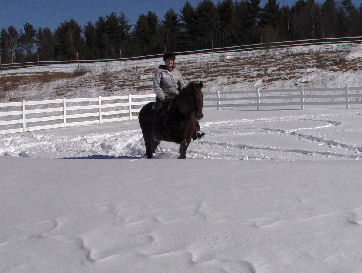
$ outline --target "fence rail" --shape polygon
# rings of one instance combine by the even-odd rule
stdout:
[[[131,95],[89,98],[60,99],[37,101],[26,101],[18,102],[0,103],[0,134],[32,131],[65,127],[69,127],[127,120],[135,118],[143,105],[154,100],[155,94],[139,95]],[[240,91],[222,91],[206,93],[204,99],[204,108],[215,108],[219,110],[223,108],[236,108],[260,110],[287,107],[297,109],[303,109],[307,106],[317,105],[318,106],[342,106],[348,109],[353,105],[362,105],[362,87],[346,87],[342,88],[309,88],[287,89],[263,89]]]
[[[203,54],[221,53],[232,52],[248,51],[261,49],[278,48],[292,47],[299,46],[316,45],[329,44],[352,43],[362,43],[362,36],[358,36],[356,37],[326,38],[318,39],[313,39],[290,41],[286,41],[266,43],[251,44],[247,45],[242,45],[218,48],[200,49],[201,50],[186,51],[174,52],[178,55]],[[162,54],[157,54],[124,58],[110,59],[88,60],[79,60],[81,59],[62,61],[39,61],[34,62],[14,63],[6,64],[2,63],[0,58],[0,72],[4,70],[21,68],[39,66],[47,66],[53,64],[78,64],[86,63],[109,62],[119,61],[138,60],[158,58],[163,56],[163,52]]]
[[[141,95],[131,95],[92,98],[60,99],[37,101],[26,101],[18,102],[0,103],[0,134],[23,132],[77,126],[134,119],[142,106],[151,101],[154,101],[155,94]]]
[[[240,91],[221,91],[209,93],[204,100],[204,107],[215,107],[219,110],[222,108],[240,108],[262,110],[262,106],[266,109],[270,109],[270,107],[297,107],[303,110],[305,106],[314,105],[324,106],[333,105],[340,105],[345,106],[346,109],[349,109],[351,105],[362,105],[362,87],[349,87],[347,86],[343,88],[308,88],[286,89],[263,89]]]

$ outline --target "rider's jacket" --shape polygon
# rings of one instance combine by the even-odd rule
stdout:
[[[185,85],[181,74],[174,66],[169,69],[164,65],[161,65],[158,69],[157,67],[155,74],[153,82],[153,89],[155,93],[157,98],[162,100],[167,99],[173,99]]]

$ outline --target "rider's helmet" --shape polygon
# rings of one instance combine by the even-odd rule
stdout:
[[[163,60],[165,61],[166,60],[174,60],[176,59],[176,55],[172,52],[165,52],[163,56]]]

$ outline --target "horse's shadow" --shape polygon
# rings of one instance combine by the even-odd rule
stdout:
[[[118,156],[100,155],[88,155],[90,156],[78,157],[67,157],[62,159],[81,159],[98,160],[100,159],[105,160],[119,159],[128,160],[141,159],[145,157],[139,156]]]

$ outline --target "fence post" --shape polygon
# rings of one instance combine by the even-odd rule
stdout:
[[[301,91],[301,110],[304,110],[304,101],[305,103],[304,94],[304,88],[302,88]]]
[[[39,70],[40,62],[40,57],[38,52],[37,55],[37,64]]]
[[[211,41],[212,53],[212,57],[214,53],[214,42],[212,38]]]
[[[63,123],[65,128],[67,126],[66,117],[67,113],[66,115],[66,99],[64,96],[63,101]]]
[[[347,85],[346,86],[346,109],[349,109],[349,89]]]
[[[26,110],[26,103],[24,99],[22,102],[22,112],[23,128],[24,133],[26,130],[26,112],[25,114]]]
[[[220,101],[221,95],[220,91],[217,91],[217,110],[220,110]]]
[[[122,51],[123,50],[119,49],[120,63],[121,66],[122,64]]]
[[[257,91],[257,111],[261,110],[260,109],[260,101],[261,103],[260,94],[260,88],[258,88]]]
[[[2,73],[2,59],[0,55],[0,73]]]
[[[102,123],[102,107],[101,100],[101,96],[99,96],[99,123]]]
[[[131,121],[132,117],[132,96],[130,93],[128,96],[129,111],[129,118]]]
[[[78,70],[80,66],[79,61],[79,52],[77,52],[76,55],[76,57],[78,65]]]

